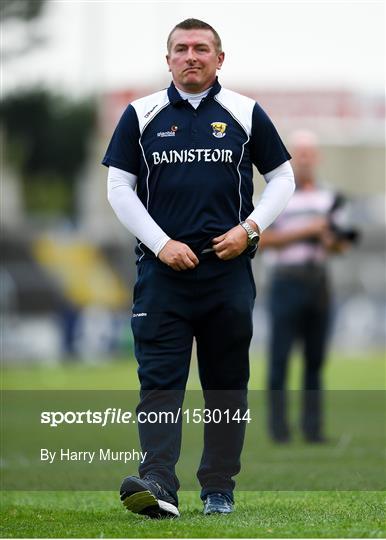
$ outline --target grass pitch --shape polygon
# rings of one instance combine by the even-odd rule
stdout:
[[[55,492],[9,493],[3,503],[4,516],[2,534],[7,537],[41,537],[45,538],[80,537],[102,538],[107,537],[132,538],[283,538],[297,537],[366,538],[382,538],[386,532],[384,525],[384,502],[381,494],[370,492],[242,492],[237,494],[236,511],[230,516],[202,516],[202,504],[195,492],[182,492],[180,498],[181,518],[175,519],[153,520],[126,512],[119,506],[117,495],[109,492]]]
[[[9,538],[41,537],[46,538],[101,538],[105,537],[134,538],[273,538],[310,537],[381,538],[386,535],[385,518],[385,493],[370,491],[248,491],[236,492],[236,511],[228,516],[202,516],[202,505],[197,492],[185,491],[180,492],[181,519],[155,521],[126,512],[120,502],[117,492],[83,492],[77,491],[48,492],[10,491],[2,493],[1,504],[2,519],[1,536]],[[137,389],[136,366],[134,361],[96,365],[70,364],[66,366],[21,368],[3,369],[3,389]],[[363,390],[384,390],[384,359],[382,355],[374,355],[365,359],[353,359],[331,358],[325,372],[326,387],[330,389]],[[264,388],[264,364],[256,359],[252,363],[251,389]],[[291,387],[296,389],[300,376],[300,362],[295,360],[291,372]],[[199,388],[197,375],[193,366],[189,384],[191,389]]]
[[[100,361],[91,363],[83,362],[71,362],[55,365],[32,365],[27,367],[19,366],[2,368],[3,389],[16,390],[51,390],[62,389],[69,390],[84,389],[91,390],[96,389],[119,390],[138,389],[137,364],[134,358],[125,359],[115,361]],[[324,385],[327,390],[382,390],[386,388],[385,359],[381,352],[344,358],[336,355],[331,355],[324,369]],[[266,373],[266,363],[261,356],[253,356],[251,360],[251,368],[249,389],[254,390],[265,389]],[[301,379],[302,363],[297,355],[290,364],[289,375],[289,388],[293,390],[298,389]],[[188,390],[200,389],[196,363],[193,358],[188,384]]]

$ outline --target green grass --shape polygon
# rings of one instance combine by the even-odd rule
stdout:
[[[135,359],[131,358],[113,362],[102,362],[92,365],[85,363],[72,363],[49,366],[14,367],[10,366],[4,367],[2,371],[3,389],[10,389],[102,389],[121,390],[138,388],[137,365]],[[355,390],[360,389],[373,390],[385,388],[385,359],[383,353],[374,353],[370,355],[353,357],[343,357],[332,355],[326,365],[324,373],[325,387],[331,390]],[[250,389],[265,389],[266,365],[261,356],[252,356],[251,361],[251,368]],[[291,367],[289,375],[289,388],[294,389],[298,388],[301,377],[301,363],[299,358],[295,357],[291,363]],[[195,361],[193,360],[188,386],[191,389],[200,389]]]
[[[122,508],[116,492],[45,491],[35,492],[8,491],[2,494],[2,537],[48,537],[67,538],[71,537],[170,538],[263,538],[308,537],[381,538],[386,535],[385,520],[385,493],[381,491],[236,491],[236,511],[230,516],[203,516],[198,492],[184,491],[180,493],[181,519],[155,521],[128,513]],[[129,360],[96,365],[72,364],[49,367],[7,367],[2,371],[3,389],[138,389],[135,361]],[[340,358],[332,355],[325,371],[325,384],[328,389],[361,390],[379,390],[385,388],[384,358],[380,353],[361,358]],[[261,440],[256,447],[256,477],[263,472],[259,458],[267,454],[271,459],[273,484],[276,475],[280,486],[281,463],[297,465],[294,456],[297,447],[299,459],[323,467],[324,450],[306,448],[298,442],[287,448],[273,448]],[[251,390],[264,388],[265,366],[259,357],[251,361]],[[299,388],[301,365],[296,358],[291,367],[290,388]],[[189,382],[190,389],[200,388],[194,362]],[[258,485],[259,478],[253,478],[251,486]],[[367,432],[364,425],[363,441],[366,442]],[[354,447],[355,452],[365,450]],[[252,455],[246,446],[246,454]]]
[[[89,537],[98,538],[109,537],[132,538],[222,538],[328,537],[381,538],[386,532],[384,525],[384,497],[379,493],[333,492],[238,492],[236,512],[230,516],[202,516],[202,505],[196,493],[182,491],[180,507],[182,513],[179,519],[157,521],[125,512],[117,502],[117,495],[107,492],[92,493],[86,492],[36,493],[10,493],[3,505],[3,535],[7,537]]]

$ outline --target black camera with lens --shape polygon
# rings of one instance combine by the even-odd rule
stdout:
[[[331,230],[338,240],[346,241],[351,243],[356,244],[360,241],[361,234],[360,230],[352,225],[352,217],[350,213],[349,205],[346,197],[338,192],[335,197],[333,204],[328,214],[329,226]]]

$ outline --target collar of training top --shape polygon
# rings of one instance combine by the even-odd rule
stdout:
[[[183,104],[186,100],[182,98],[174,84],[172,81],[167,91],[169,100],[172,106],[177,106]],[[221,86],[219,82],[217,76],[215,81],[210,91],[205,99],[211,98],[220,92]]]

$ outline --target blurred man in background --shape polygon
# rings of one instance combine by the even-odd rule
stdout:
[[[323,442],[321,399],[321,372],[326,355],[329,327],[330,305],[330,289],[326,266],[328,254],[342,252],[352,239],[349,233],[336,227],[341,199],[331,191],[324,189],[317,184],[317,168],[319,160],[318,142],[314,133],[303,130],[292,133],[290,140],[296,186],[296,191],[285,210],[270,228],[265,231],[260,242],[261,249],[267,250],[266,256],[269,267],[270,284],[268,305],[270,322],[268,386],[269,392],[269,429],[271,437],[277,442],[287,442],[290,438],[285,389],[290,354],[295,341],[299,340],[303,348],[304,361],[302,415],[301,426],[305,439],[309,442]]]

